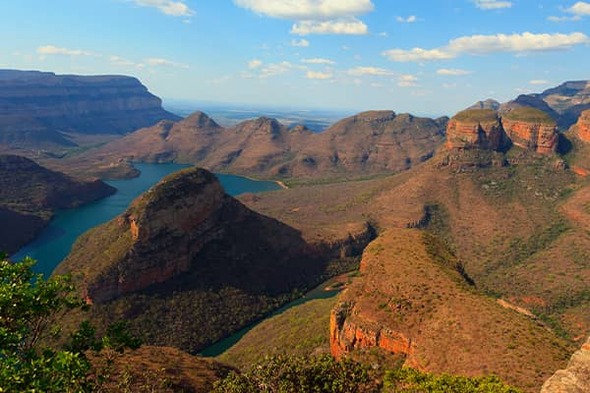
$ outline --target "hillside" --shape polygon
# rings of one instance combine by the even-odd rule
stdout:
[[[508,383],[532,392],[537,391],[547,377],[556,369],[564,365],[569,353],[567,344],[533,320],[499,304],[493,299],[478,294],[469,284],[457,259],[434,236],[415,230],[403,229],[383,232],[364,252],[359,275],[340,297],[338,305],[333,309],[330,324],[330,339],[332,354],[338,357],[351,351],[366,350],[378,347],[390,352],[406,356],[405,365],[433,372],[474,376],[495,374]]]
[[[160,99],[152,94],[136,79],[131,77],[110,75],[104,76],[57,75],[50,72],[6,70],[0,70],[0,143],[14,148],[41,149],[70,148],[76,146],[75,137],[71,134],[124,134],[152,124],[163,119],[177,120],[178,116],[171,114],[162,108]]]
[[[190,168],[168,176],[132,203],[128,210],[117,218],[88,232],[78,239],[70,255],[56,268],[56,274],[72,273],[87,301],[93,303],[93,318],[101,324],[120,319],[130,320],[134,329],[148,344],[174,346],[193,353],[257,319],[316,284],[324,277],[338,272],[338,264],[328,266],[329,259],[351,256],[369,242],[372,234],[363,226],[359,232],[350,231],[341,237],[342,241],[329,244],[306,242],[298,231],[280,222],[252,211],[225,193],[215,177],[203,169]]]
[[[340,177],[349,178],[389,173],[405,170],[432,157],[436,148],[443,142],[446,118],[436,119],[421,118],[406,114],[396,114],[391,111],[375,111],[362,113],[339,121],[320,134],[314,134],[301,125],[290,129],[273,119],[264,117],[245,121],[230,128],[222,128],[206,115],[199,111],[179,122],[162,122],[152,127],[140,130],[121,139],[73,157],[69,161],[71,166],[83,165],[90,169],[92,165],[109,168],[119,166],[127,160],[155,162],[166,162],[171,161],[195,164],[216,172],[228,172],[259,177],[289,179]]]
[[[0,228],[0,250],[10,253],[15,251],[33,238],[41,228],[45,226],[51,217],[54,210],[75,207],[85,203],[100,199],[115,192],[114,188],[99,180],[88,181],[75,179],[54,171],[49,170],[24,157],[9,155],[0,155],[0,217],[3,224]]]

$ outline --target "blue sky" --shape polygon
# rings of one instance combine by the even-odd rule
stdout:
[[[0,5],[0,68],[36,69],[61,73],[98,74],[122,74],[136,76],[156,94],[164,98],[289,107],[294,109],[329,108],[351,110],[384,109],[430,115],[452,114],[480,99],[493,98],[504,101],[526,92],[539,92],[567,80],[590,79],[590,2],[512,0],[174,0],[3,0]]]

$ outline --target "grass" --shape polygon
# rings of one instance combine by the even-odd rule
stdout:
[[[463,122],[492,122],[498,120],[498,115],[496,111],[489,109],[470,109],[459,112],[452,119]]]
[[[317,299],[289,309],[280,314],[263,321],[252,329],[236,344],[216,359],[222,362],[243,369],[247,369],[265,356],[282,354],[295,355],[308,355],[329,352],[329,340],[328,333],[330,313],[336,302],[336,297],[325,299]]]
[[[520,107],[516,107],[501,116],[508,120],[540,123],[547,124],[556,124],[555,120],[545,112],[535,108],[522,106]]]

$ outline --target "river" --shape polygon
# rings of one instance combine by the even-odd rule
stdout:
[[[29,256],[38,261],[34,269],[48,277],[54,269],[69,253],[74,242],[81,234],[94,227],[110,220],[125,211],[133,200],[165,176],[188,166],[177,164],[154,164],[138,163],[134,166],[141,172],[140,176],[132,179],[106,181],[117,189],[116,193],[104,199],[76,208],[57,211],[54,217],[46,228],[32,241],[11,257],[12,260],[20,260],[25,256]],[[252,193],[275,190],[281,188],[275,182],[265,181],[255,181],[243,177],[225,174],[216,174],[227,193],[234,196],[248,192]]]

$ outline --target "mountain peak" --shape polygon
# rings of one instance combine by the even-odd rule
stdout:
[[[205,113],[200,111],[196,111],[179,122],[181,124],[185,126],[195,127],[200,128],[221,128],[218,124]]]

